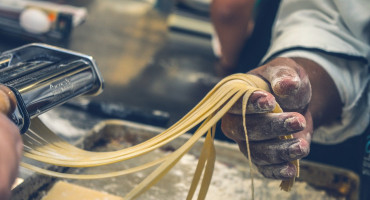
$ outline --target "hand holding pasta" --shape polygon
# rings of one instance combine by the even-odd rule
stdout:
[[[22,151],[23,145],[18,128],[14,124],[6,115],[12,112],[15,106],[15,98],[12,94],[9,89],[5,87],[0,85],[0,199],[5,200],[10,197],[10,193],[11,187],[15,179],[18,172],[18,167],[19,161],[22,155]]]
[[[255,75],[259,76],[269,83],[273,93],[262,91],[256,91],[250,96],[247,107],[246,124],[248,132],[251,157],[253,162],[265,177],[285,180],[295,177],[298,173],[297,168],[290,162],[302,158],[308,155],[313,127],[311,114],[307,109],[312,94],[311,87],[308,77],[303,68],[291,59],[282,58],[278,58],[250,72]],[[243,127],[243,121],[240,101],[222,118],[222,129],[225,135],[237,142],[241,151],[247,156],[247,151]],[[274,108],[277,101],[284,112],[282,113],[270,113]],[[277,138],[291,134],[295,135],[293,139],[281,140]]]
[[[152,161],[131,168],[99,174],[74,174],[62,173],[40,168],[29,163],[22,162],[21,166],[44,174],[62,178],[81,179],[93,179],[114,177],[137,172],[148,168],[157,167],[127,194],[124,199],[134,199],[158,182],[191,148],[204,134],[206,136],[188,194],[187,199],[192,199],[199,188],[198,200],[205,199],[211,181],[216,155],[214,143],[215,129],[217,122],[223,118],[223,128],[227,135],[237,141],[242,151],[248,155],[249,165],[252,165],[252,158],[262,173],[269,177],[283,179],[280,186],[282,190],[289,191],[292,187],[296,178],[299,174],[299,159],[307,155],[312,131],[312,122],[309,111],[305,112],[307,105],[311,98],[311,90],[307,75],[297,63],[290,59],[277,59],[248,74],[234,74],[224,78],[191,110],[181,119],[166,130],[150,139],[134,146],[111,152],[92,152],[77,148],[58,137],[37,118],[33,119],[29,131],[22,136],[25,149],[24,156],[37,161],[59,166],[72,167],[93,167],[107,165],[132,159],[139,159],[143,155],[164,145],[197,126],[198,127],[190,138],[180,147],[170,154]],[[251,196],[254,197],[253,168],[250,168],[251,180]],[[322,71],[321,67],[317,65],[310,65],[310,69],[317,69],[317,73]],[[307,60],[299,60],[309,64],[315,64],[314,62]],[[322,102],[329,102],[333,99],[318,99]],[[324,93],[333,89],[331,88],[324,88]],[[287,113],[284,113],[279,104],[280,102]],[[324,108],[319,106],[314,109],[321,111]],[[314,104],[324,106],[328,104]],[[272,91],[271,94],[265,91]],[[313,76],[309,76],[311,81]]]

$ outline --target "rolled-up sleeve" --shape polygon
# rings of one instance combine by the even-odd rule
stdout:
[[[264,58],[264,62],[278,56],[287,57],[303,57],[314,61],[323,67],[333,79],[338,89],[341,99],[344,104],[341,120],[318,128],[314,133],[313,141],[320,143],[333,144],[341,142],[350,137],[363,133],[370,121],[370,88],[369,84],[370,80],[369,70],[370,50],[370,1],[366,0],[338,0],[334,1],[320,0],[282,0],[273,31],[271,46],[268,52]]]

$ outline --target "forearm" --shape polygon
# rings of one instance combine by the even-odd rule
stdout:
[[[302,58],[291,58],[304,69],[308,76],[311,84],[312,90],[312,97],[308,108],[312,114],[314,126],[315,128],[323,124],[328,123],[339,118],[343,107],[343,103],[342,103],[337,89],[332,78],[329,75],[322,67],[313,61],[308,59]]]
[[[227,65],[231,65],[235,64],[236,60],[243,45],[243,41],[245,41],[250,33],[252,29],[253,23],[251,19],[252,12],[255,0],[213,0],[211,8],[211,17],[215,30],[218,35],[221,47],[222,55],[222,60],[223,64]]]

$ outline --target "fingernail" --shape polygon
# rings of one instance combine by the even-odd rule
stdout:
[[[280,96],[287,96],[296,94],[300,86],[300,83],[298,78],[292,77],[281,77],[272,81],[272,87],[273,87],[276,94]]]
[[[256,105],[258,110],[267,111],[273,110],[275,106],[275,100],[273,96],[270,97],[266,95],[265,96],[259,97],[256,102]]]
[[[305,121],[301,119],[298,117],[289,117],[291,118],[287,118],[284,122],[284,126],[288,131],[292,131],[303,130],[306,126],[306,125]]]
[[[306,151],[304,150],[300,144],[300,139],[299,141],[289,146],[289,157],[293,159],[300,157],[304,155],[305,155]]]
[[[295,170],[291,168],[288,166],[283,168],[280,170],[280,175],[283,177],[287,177],[289,178],[295,176]]]

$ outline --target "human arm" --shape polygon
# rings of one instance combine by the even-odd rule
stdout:
[[[221,64],[223,68],[228,69],[234,68],[240,53],[244,43],[251,34],[254,26],[254,22],[252,18],[254,3],[255,5],[255,0],[213,0],[211,7],[211,19],[215,29],[221,48]]]
[[[7,116],[14,110],[15,106],[15,97],[9,89],[4,86],[0,85],[0,200],[5,200],[10,199],[11,187],[15,180],[18,172],[18,167],[19,161],[22,155],[23,144],[20,135],[18,128],[15,125]]]
[[[369,29],[366,28],[370,19],[370,15],[365,14],[370,4],[363,1],[356,1],[350,4],[346,1],[338,1],[334,3],[330,1],[314,0],[309,1],[301,0],[282,0],[280,5],[273,30],[271,45],[263,61],[277,57],[285,57],[294,59],[305,71],[312,85],[312,96],[308,110],[312,115],[315,128],[315,136],[311,140],[323,144],[336,144],[344,141],[349,138],[363,133],[369,123],[370,102],[368,97],[369,91],[369,77],[368,58],[370,47],[367,38]],[[260,73],[264,67],[260,67],[253,72]],[[306,129],[310,118],[306,116]],[[285,104],[278,99],[279,104]],[[229,131],[234,129],[230,127]]]
[[[276,58],[264,65],[257,68],[249,73],[259,76],[266,80],[271,85],[272,93],[258,91],[253,94],[248,102],[247,127],[249,137],[252,160],[256,165],[261,173],[270,178],[285,179],[294,177],[297,172],[295,168],[289,161],[295,160],[307,156],[313,132],[313,123],[316,126],[329,122],[340,115],[342,106],[337,89],[333,81],[323,68],[316,63],[308,59],[300,58]],[[240,105],[235,105],[222,120],[222,130],[229,137],[237,142],[241,151],[246,155],[246,147],[242,123],[242,119]],[[277,114],[270,113],[266,114],[261,114],[272,110],[277,101],[285,112]],[[294,134],[295,139],[287,140],[278,140],[277,136]]]

